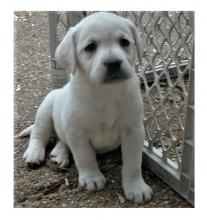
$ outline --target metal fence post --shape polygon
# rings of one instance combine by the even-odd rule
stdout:
[[[189,96],[188,94],[187,112],[185,126],[184,142],[183,151],[182,164],[180,182],[180,190],[182,195],[186,198],[193,204],[194,204],[194,51],[193,49],[192,58],[192,66],[190,75]],[[194,15],[192,11],[191,16],[191,20],[192,32],[194,35]]]
[[[49,12],[49,29],[50,47],[50,51],[51,69],[51,78],[52,84],[54,88],[62,87],[65,83],[67,79],[66,76],[67,75],[65,71],[65,69],[58,68],[57,64],[55,60],[55,52],[58,44],[57,33],[58,14],[55,12]]]
[[[57,25],[60,20],[65,27],[67,32],[69,27],[74,25],[78,23],[84,16],[84,13],[80,11],[73,11],[75,12],[67,13],[66,16],[66,21],[61,20],[62,16],[63,14],[64,16],[64,12],[58,12],[60,13],[54,12],[49,12],[49,26],[50,46],[51,66],[51,80],[54,88],[58,88],[64,86],[69,80],[69,74],[67,70],[68,69],[64,69],[59,66],[58,65],[55,60],[55,52],[57,47],[60,40],[57,36]]]
[[[56,67],[56,63],[54,59],[53,59],[55,56],[55,52],[57,45],[58,41],[57,43],[57,21],[58,17],[56,12],[49,12],[49,34],[50,50],[51,64],[51,68],[55,68]]]

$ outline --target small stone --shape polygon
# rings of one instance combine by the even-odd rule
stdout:
[[[169,204],[169,201],[164,201],[163,204],[165,205]]]
[[[65,185],[69,186],[69,182],[67,178],[65,178]]]
[[[17,92],[21,90],[21,89],[20,85],[18,85],[16,90]]]
[[[18,21],[19,17],[18,19],[18,16],[14,15],[14,20],[15,22]]]
[[[35,194],[30,196],[29,195],[27,199],[30,201],[34,201],[33,202],[41,199],[42,195],[41,193],[37,193],[39,194]]]

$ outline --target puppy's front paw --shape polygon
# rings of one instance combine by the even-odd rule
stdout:
[[[105,178],[101,173],[96,174],[92,174],[88,173],[89,174],[80,175],[79,178],[79,186],[80,188],[84,188],[90,191],[99,190],[103,188],[106,183],[106,179]]]
[[[145,180],[140,180],[142,181],[139,181],[127,184],[126,185],[124,188],[125,195],[127,199],[135,202],[141,204],[145,202],[150,201],[153,193],[151,188],[143,181]]]
[[[29,146],[23,156],[24,162],[30,165],[39,165],[44,161],[45,155],[45,150],[44,148],[39,146],[29,145]]]

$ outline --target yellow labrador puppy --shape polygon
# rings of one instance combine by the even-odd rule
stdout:
[[[144,181],[141,173],[142,153],[144,142],[143,111],[143,105],[140,92],[138,79],[135,73],[134,61],[136,54],[141,62],[139,35],[134,26],[128,19],[120,17],[114,14],[105,12],[98,12],[87,17],[68,31],[64,38],[57,48],[56,57],[58,63],[69,70],[73,75],[70,81],[63,88],[52,91],[46,97],[38,109],[35,121],[34,126],[22,132],[22,136],[31,131],[31,135],[29,145],[24,155],[25,162],[31,164],[40,164],[44,159],[47,144],[53,131],[57,134],[58,138],[57,144],[51,153],[52,159],[58,163],[61,167],[67,166],[69,162],[69,151],[72,152],[79,174],[79,185],[88,190],[98,190],[103,188],[106,182],[105,178],[99,169],[96,158],[96,153],[104,153],[115,149],[121,145],[123,165],[122,170],[122,184],[126,198],[135,202],[140,203],[151,200],[152,190]]]

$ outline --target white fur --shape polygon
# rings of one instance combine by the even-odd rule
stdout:
[[[55,161],[62,167],[69,164],[67,147],[72,152],[79,174],[79,185],[84,188],[91,190],[100,189],[104,187],[106,181],[98,166],[96,159],[96,153],[101,153],[116,149],[121,144],[123,164],[122,173],[122,183],[125,194],[127,198],[138,203],[150,200],[152,192],[151,188],[144,182],[141,171],[142,153],[144,142],[143,111],[143,107],[138,79],[135,74],[134,65],[134,60],[137,52],[138,57],[141,62],[140,44],[138,40],[139,37],[133,24],[128,20],[110,13],[100,12],[89,16],[83,20],[68,32],[56,51],[56,58],[58,62],[74,74],[70,82],[61,89],[55,90],[48,94],[40,106],[38,110],[32,131],[29,146],[24,155],[24,158],[27,163],[41,163],[44,159],[46,146],[54,129],[59,139],[59,141],[51,155]],[[106,69],[105,62],[118,59],[122,61],[121,69],[127,77],[127,79],[104,83],[104,78],[106,74]],[[89,53],[84,50],[90,42],[95,40],[97,43],[97,48],[95,52]],[[126,38],[130,42],[129,46],[125,48],[121,47],[119,42],[122,37]]]

